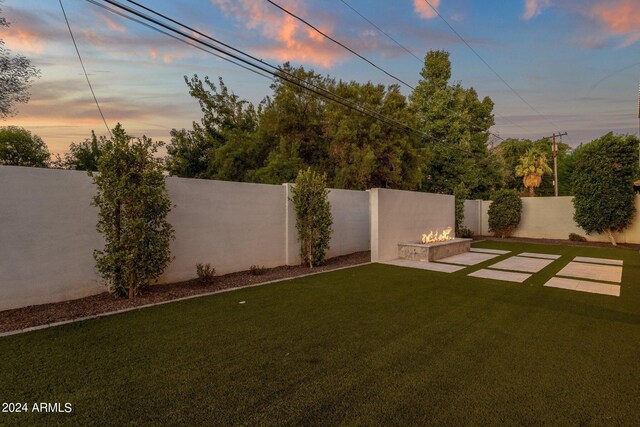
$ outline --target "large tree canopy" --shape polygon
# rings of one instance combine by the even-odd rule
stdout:
[[[14,55],[5,46],[4,40],[0,37],[0,118],[5,118],[15,114],[15,104],[20,103],[26,103],[30,98],[29,88],[34,79],[39,76],[39,71],[31,64],[30,60],[21,55]],[[9,22],[4,18],[0,16],[0,30],[9,27]]]
[[[424,176],[421,188],[425,191],[452,194],[456,186],[461,182],[469,189],[472,197],[485,197],[500,184],[500,176],[498,164],[488,151],[489,129],[494,124],[493,109],[494,105],[490,98],[479,99],[477,92],[473,88],[465,89],[459,82],[451,83],[451,65],[448,52],[439,50],[427,54],[418,85],[410,97],[410,106],[415,116],[415,121],[419,130],[426,134],[422,141],[422,145],[430,154],[423,164],[422,172]]]
[[[398,86],[339,80],[287,63],[281,66],[278,77],[271,86],[272,93],[256,107],[231,92],[220,78],[216,86],[206,78],[202,81],[196,76],[186,80],[191,95],[198,99],[204,116],[199,122],[194,122],[192,130],[173,130],[167,161],[169,173],[177,176],[279,184],[293,181],[301,170],[311,169],[326,174],[328,185],[335,188],[360,189],[378,187],[451,193],[462,181],[472,197],[485,198],[501,184],[502,178],[497,158],[487,150],[488,130],[493,124],[493,102],[488,98],[480,100],[474,89],[465,89],[458,83],[450,84],[451,66],[446,51],[433,51],[427,56],[422,74],[423,78],[408,102]],[[328,90],[344,103],[356,103],[369,113],[363,114],[341,104],[328,100],[293,83],[291,79],[306,83],[318,91]],[[422,140],[405,126],[386,123],[371,117],[379,114],[396,122],[417,128],[427,136]]]

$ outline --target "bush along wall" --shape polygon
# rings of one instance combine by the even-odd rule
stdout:
[[[145,137],[134,139],[128,136],[119,123],[113,131],[112,139],[106,141],[98,165],[98,174],[90,173],[98,189],[92,203],[99,208],[97,229],[105,238],[105,248],[94,252],[97,269],[114,294],[124,297],[134,298],[142,287],[161,275],[171,259],[170,250],[170,241],[174,236],[173,228],[166,219],[171,207],[165,184],[162,161],[154,156],[160,144]]]

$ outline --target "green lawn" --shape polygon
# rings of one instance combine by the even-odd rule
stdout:
[[[521,285],[467,277],[467,273],[506,257],[501,257],[458,273],[446,274],[376,264],[169,304],[113,316],[0,339],[0,395],[2,402],[71,402],[72,414],[0,414],[0,424],[99,424],[178,425],[280,424],[507,425],[638,425],[640,418],[640,255],[637,251],[483,242],[479,246],[525,251],[563,254],[562,258]],[[620,298],[542,287],[543,283],[576,255],[625,259],[622,293]]]

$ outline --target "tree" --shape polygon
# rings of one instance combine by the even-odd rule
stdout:
[[[89,172],[97,188],[97,194],[93,199],[93,205],[99,208],[97,229],[105,238],[104,250],[94,251],[97,269],[110,287],[111,291],[119,296],[133,298],[138,294],[140,288],[161,275],[170,261],[170,241],[174,236],[173,227],[165,220],[172,206],[165,186],[162,161],[154,156],[161,144],[146,137],[134,139],[128,135],[119,123],[113,130],[113,137],[104,143],[98,165],[98,173]]]
[[[10,49],[5,48],[4,40],[0,39],[0,118],[4,118],[9,117],[15,114],[15,103],[26,103],[30,99],[29,88],[32,82],[35,78],[39,77],[40,73],[31,63],[29,59],[21,55],[12,55]],[[9,27],[10,23],[4,18],[0,16],[0,28],[5,27]]]
[[[309,268],[320,265],[324,262],[325,256],[330,244],[333,220],[326,185],[326,175],[316,173],[309,168],[305,171],[300,171],[295,181],[295,185],[292,190],[291,200],[294,205],[296,213],[296,226],[300,243],[300,250],[302,263],[308,263]]]
[[[522,201],[516,191],[503,189],[496,192],[488,211],[489,230],[497,236],[502,238],[509,237],[513,231],[517,228],[521,219]]]
[[[172,141],[167,147],[167,168],[170,174],[182,177],[203,178],[233,181],[248,181],[247,176],[250,171],[260,166],[267,153],[261,153],[258,140],[254,139],[261,110],[256,110],[251,102],[241,99],[229,90],[220,77],[218,87],[205,76],[204,82],[195,74],[191,79],[184,77],[191,96],[197,99],[204,115],[199,123],[194,122],[192,130],[171,130]]]
[[[91,133],[91,138],[79,143],[70,143],[69,152],[65,154],[61,166],[68,169],[88,171],[97,171],[99,162],[105,142],[105,138],[103,137],[98,138],[93,130]]]
[[[429,51],[425,58],[425,64],[421,74],[422,78],[410,97],[410,106],[415,115],[416,127],[426,135],[422,141],[422,145],[429,153],[422,167],[423,178],[421,189],[425,191],[452,194],[459,182],[464,182],[469,189],[472,197],[485,197],[501,183],[498,164],[488,150],[489,129],[494,124],[493,109],[494,104],[488,96],[481,101],[473,88],[465,89],[459,82],[451,84],[451,64],[448,51]]]
[[[259,132],[261,140],[268,152],[267,158],[263,166],[256,171],[254,175],[256,181],[265,183],[278,184],[296,179],[299,171],[311,167],[320,172],[332,172],[328,157],[329,142],[325,134],[326,103],[321,97],[282,78],[291,76],[320,88],[332,90],[336,83],[330,76],[323,76],[312,70],[307,70],[303,67],[293,67],[287,62],[280,67],[279,76],[271,86],[274,94],[263,101],[263,113],[260,118]]]
[[[534,148],[530,148],[525,155],[520,158],[520,162],[515,169],[515,175],[522,178],[523,185],[529,190],[529,197],[535,197],[535,188],[539,187],[542,181],[542,176],[553,172],[547,164],[546,155],[540,152]]]
[[[612,244],[616,245],[615,239],[612,233],[622,231],[630,225],[636,213],[633,180],[637,167],[638,139],[633,136],[614,135],[610,133],[600,138],[595,140],[581,148],[577,156],[573,180],[575,196],[573,202],[575,210],[574,219],[578,225],[584,229],[587,234],[596,233],[606,233]]]
[[[40,137],[21,127],[10,126],[0,128],[0,165],[40,167],[48,167],[51,155],[46,145]]]
[[[416,146],[415,138],[404,129],[384,124],[369,116],[351,112],[345,107],[339,104],[329,103],[326,107],[326,137],[329,142],[329,157],[334,187],[362,190],[375,187],[405,189],[414,190],[421,179],[419,171],[420,153]],[[398,85],[385,86],[352,82],[347,83],[340,81],[332,91],[342,97],[399,122],[410,122],[411,118],[405,96],[401,94]]]
[[[550,138],[544,138],[534,141],[527,139],[518,139],[510,138],[503,141],[495,148],[495,152],[500,160],[503,179],[503,187],[509,189],[521,189],[521,180],[515,173],[516,168],[520,165],[520,159],[527,154],[528,150],[534,150],[545,155],[550,162],[553,156],[552,149],[552,143]],[[558,164],[560,191],[570,179],[565,175],[563,175],[563,166],[570,150],[570,146],[558,141],[556,150]],[[541,196],[550,196],[554,195],[554,187],[553,183],[554,177],[551,173],[545,173],[542,177],[541,183],[537,188],[537,194]]]

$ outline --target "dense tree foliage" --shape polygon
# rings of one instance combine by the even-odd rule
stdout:
[[[271,87],[273,93],[257,106],[239,98],[229,90],[221,79],[215,86],[206,77],[203,82],[197,75],[186,81],[191,95],[198,99],[204,117],[189,130],[172,130],[167,161],[169,173],[177,176],[279,184],[293,181],[300,171],[309,168],[326,175],[328,185],[335,188],[364,189],[375,187],[430,191],[452,194],[458,184],[463,183],[473,198],[485,198],[502,183],[501,167],[497,156],[488,151],[488,130],[493,124],[493,102],[488,98],[480,100],[474,89],[465,89],[458,83],[450,83],[451,67],[447,52],[435,51],[427,54],[420,84],[408,100],[397,85],[337,81],[331,77],[285,63]],[[373,112],[417,128],[426,135],[423,139],[401,126],[391,126],[334,102],[328,101],[288,81],[292,76],[320,90],[326,89],[344,100],[358,104]]]
[[[529,191],[524,188],[522,178],[517,176],[515,172],[523,157],[531,150],[545,156],[547,164],[552,165],[553,160],[552,143],[551,139],[545,138],[534,141],[526,139],[516,139],[510,138],[500,143],[494,150],[500,161],[503,179],[503,188],[520,190],[524,196]],[[559,189],[559,195],[570,195],[570,181],[571,175],[566,173],[568,165],[564,164],[570,162],[570,147],[566,144],[561,142],[557,142],[557,153]],[[544,173],[542,177],[541,181],[535,193],[540,196],[550,196],[554,195],[554,187],[553,183],[554,177],[552,173]]]
[[[294,205],[296,213],[296,226],[300,243],[300,252],[302,263],[307,264],[310,268],[323,264],[331,239],[333,219],[331,212],[331,208],[328,198],[326,175],[317,173],[309,169],[299,172],[292,190],[291,200]]]
[[[21,127],[10,126],[0,128],[0,165],[40,167],[48,167],[51,155],[46,145],[40,137]]]
[[[99,162],[106,139],[103,137],[98,138],[93,130],[90,139],[85,139],[83,142],[70,144],[69,151],[65,154],[63,159],[58,160],[56,166],[60,168],[76,170],[91,171],[97,171]]]
[[[495,123],[492,112],[494,104],[487,96],[481,101],[473,88],[465,89],[459,82],[451,83],[451,65],[448,51],[430,51],[425,58],[425,64],[421,74],[422,78],[410,98],[410,107],[415,116],[416,127],[427,135],[420,143],[429,154],[427,161],[422,163],[422,190],[431,192],[452,194],[458,183],[463,182],[474,198],[487,198],[490,192],[500,185],[501,178],[497,161],[488,151],[489,129]]]
[[[5,118],[15,114],[15,104],[20,103],[26,103],[30,98],[29,89],[34,79],[38,77],[40,73],[31,63],[29,59],[21,55],[14,55],[5,46],[4,40],[0,37],[0,118]],[[4,18],[0,16],[0,30],[9,27],[9,22]]]
[[[113,131],[113,137],[104,142],[98,164],[98,174],[90,173],[98,189],[92,203],[99,208],[97,230],[104,236],[105,246],[103,250],[94,252],[97,269],[115,294],[132,298],[136,296],[140,288],[161,275],[170,260],[170,249],[169,244],[174,234],[173,229],[166,219],[171,207],[165,184],[162,161],[154,156],[160,144],[146,137],[136,139],[130,138],[119,123]]]
[[[167,147],[167,168],[170,174],[183,177],[206,178],[233,181],[246,181],[248,171],[254,168],[258,159],[255,154],[254,134],[257,128],[259,113],[251,103],[241,99],[230,91],[220,77],[218,87],[206,77],[203,82],[196,74],[190,79],[185,78],[190,95],[197,99],[203,113],[200,123],[194,122],[191,130],[171,130],[171,142]]]
[[[634,176],[637,172],[638,154],[638,139],[633,136],[614,135],[610,133],[600,138],[595,140],[581,148],[576,159],[573,181],[575,197],[573,202],[575,209],[574,219],[588,234],[595,233],[607,233],[612,243],[616,244],[612,232],[621,231],[630,225],[636,213],[633,185]]]

